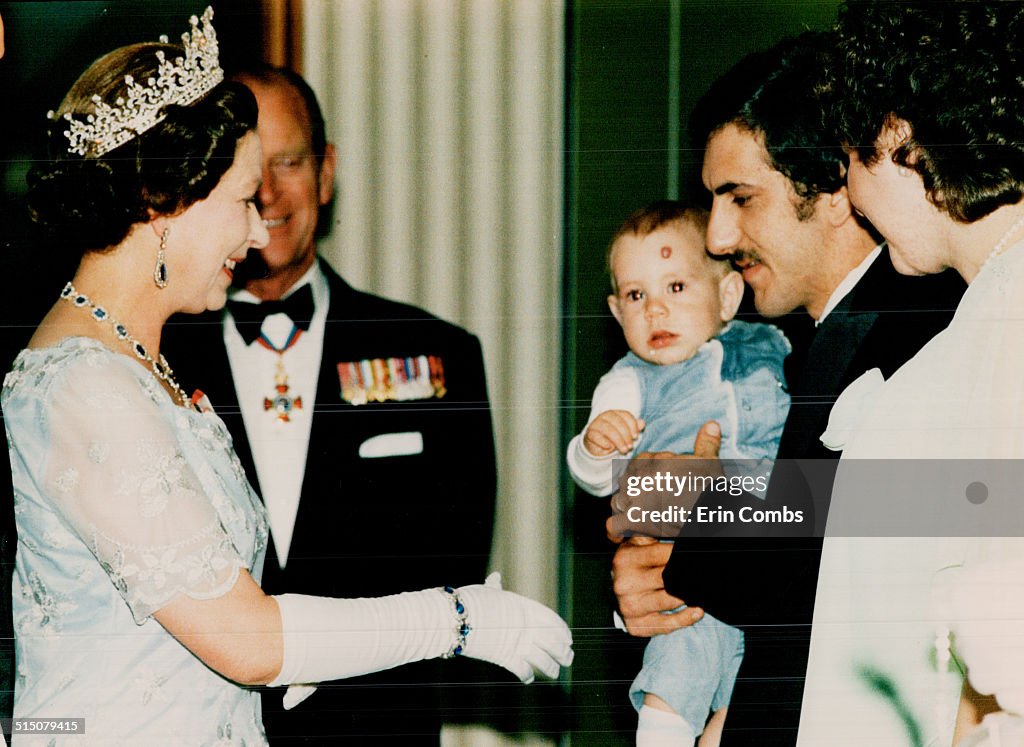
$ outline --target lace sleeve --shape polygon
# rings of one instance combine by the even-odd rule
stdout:
[[[108,357],[80,359],[56,380],[44,404],[43,422],[49,437],[40,489],[51,499],[54,508],[90,548],[130,608],[139,625],[180,592],[194,598],[212,598],[226,593],[235,584],[242,562],[181,448],[181,432],[188,428],[188,419],[176,419],[173,405],[149,374],[128,358],[112,360]]]

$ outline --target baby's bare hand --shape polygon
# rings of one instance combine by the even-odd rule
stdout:
[[[645,426],[644,422],[625,410],[610,410],[601,413],[589,424],[584,435],[584,445],[588,452],[595,456],[605,456],[617,451],[624,455],[632,451],[641,432]]]

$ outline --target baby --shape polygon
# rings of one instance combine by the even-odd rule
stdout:
[[[613,458],[648,451],[690,452],[701,424],[714,419],[721,427],[721,457],[728,459],[774,460],[790,401],[783,385],[783,361],[791,347],[775,326],[732,321],[743,295],[743,278],[725,261],[714,259],[705,250],[704,236],[709,214],[674,201],[658,201],[632,214],[616,233],[607,252],[614,293],[607,298],[610,310],[622,328],[630,351],[598,382],[587,427],[569,443],[567,458],[570,472],[581,488],[597,496],[614,493]],[[637,745],[692,745],[708,724],[700,747],[717,744],[744,649],[742,632],[707,615],[693,626],[652,638],[645,651],[643,668],[630,688],[630,697],[639,714]]]

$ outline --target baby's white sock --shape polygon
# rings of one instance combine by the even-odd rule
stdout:
[[[694,730],[687,721],[677,714],[643,705],[640,709],[639,714],[636,738],[636,747],[694,747],[696,736]]]

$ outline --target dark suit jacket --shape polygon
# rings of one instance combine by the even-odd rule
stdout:
[[[417,308],[355,291],[322,262],[330,286],[330,303],[303,486],[286,568],[280,569],[273,546],[269,548],[261,585],[270,594],[287,592],[340,597],[377,596],[447,584],[481,583],[490,552],[496,487],[495,454],[481,350],[474,336]],[[381,743],[385,734],[402,744],[437,744],[440,727],[438,696],[441,668],[438,662],[425,662],[385,673],[325,684],[308,700],[287,714],[279,709],[283,688],[264,692],[264,719],[272,744],[361,742]],[[197,319],[175,318],[162,345],[183,386],[203,389],[231,432],[236,450],[254,487],[259,487],[221,335],[221,314],[207,314]],[[341,399],[338,363],[422,355],[441,356],[447,392],[441,398],[353,405]],[[422,454],[369,459],[359,457],[359,445],[377,435],[406,432],[423,434]]]
[[[667,591],[746,631],[746,652],[727,720],[723,745],[792,745],[796,741],[822,541],[811,520],[806,538],[731,538],[683,537],[675,546],[663,578]],[[829,410],[843,389],[867,370],[878,367],[887,378],[948,324],[966,285],[953,271],[916,279],[897,274],[884,250],[858,283],[802,345],[796,345],[787,366],[792,404],[781,438],[778,460],[829,460],[832,465],[840,454],[825,449],[818,439],[827,426]],[[704,496],[700,501],[711,506],[723,505],[736,511],[743,505],[765,508],[801,505],[814,511],[798,464],[778,461],[764,503],[750,497]],[[819,530],[825,525],[820,505],[817,520]]]

